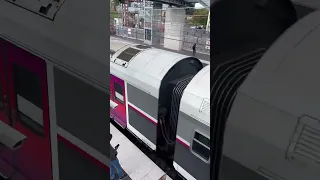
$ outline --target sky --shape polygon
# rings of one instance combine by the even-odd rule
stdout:
[[[199,9],[197,8],[203,8],[203,7],[200,3],[196,3],[195,6],[195,8]]]

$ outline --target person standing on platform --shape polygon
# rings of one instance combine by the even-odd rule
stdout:
[[[110,144],[110,174],[111,180],[115,180],[116,178],[116,174],[117,174],[120,180],[123,180],[127,178],[128,176],[122,169],[122,168],[119,161],[117,157],[117,150],[112,147],[111,142]],[[110,142],[112,138],[112,134],[110,134]]]
[[[195,43],[192,48],[193,52],[193,56],[195,56],[196,52],[196,43]]]

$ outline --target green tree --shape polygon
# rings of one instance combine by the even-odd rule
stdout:
[[[120,18],[121,17],[119,13],[113,11],[111,12],[110,13],[110,18],[112,19],[116,18]]]
[[[193,15],[195,10],[194,8],[187,8],[186,11],[186,15]]]
[[[116,7],[121,4],[120,0],[114,0],[110,1],[110,18],[112,19],[116,18],[120,18],[120,14],[117,12],[117,8]]]
[[[113,3],[115,7],[121,4],[123,2],[119,0],[112,0]]]
[[[200,25],[206,26],[207,22],[208,16],[209,11],[207,9],[203,8],[204,9],[195,9],[191,20],[189,20],[189,24],[191,25],[198,26],[202,26]]]
[[[110,3],[110,7],[113,7],[113,10],[116,11],[116,7],[122,4],[124,4],[124,0],[111,0]]]

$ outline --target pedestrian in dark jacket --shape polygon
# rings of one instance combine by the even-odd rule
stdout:
[[[118,174],[119,179],[122,180],[128,177],[128,175],[123,171],[118,159],[117,156],[118,153],[117,152],[112,146],[110,142],[110,171],[111,180],[114,180],[116,178],[116,174]],[[110,133],[111,138],[110,136],[110,140],[111,142],[112,136]],[[116,172],[114,171],[115,169],[116,171]]]
[[[196,43],[195,43],[192,48],[193,52],[193,56],[195,56],[196,52]]]

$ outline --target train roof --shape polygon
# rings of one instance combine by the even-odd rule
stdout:
[[[210,65],[207,65],[195,75],[184,91],[181,101],[180,106],[180,111],[192,117],[202,123],[208,126],[210,126]]]
[[[110,59],[110,72],[120,78],[124,80],[134,86],[157,98],[159,97],[159,90],[162,80],[169,70],[178,62],[182,60],[187,58],[191,58],[202,63],[196,58],[176,53],[155,48],[144,45],[138,44],[132,44],[128,43],[125,47],[118,50]],[[110,39],[110,49],[112,50],[116,49],[121,46],[124,46],[125,42],[120,42],[116,39]]]
[[[306,16],[291,27],[272,45],[249,75],[238,91],[238,92],[264,103],[272,106],[297,117],[304,115],[308,115],[320,119],[320,113],[319,109],[320,105],[320,95],[319,97],[320,87],[319,81],[320,73],[320,53],[319,49],[320,45],[320,11],[317,11]]]
[[[132,45],[133,45],[133,43],[126,41],[124,41],[124,40],[113,37],[110,37],[110,50],[114,52],[116,52],[121,49],[127,46]]]
[[[109,37],[108,10],[106,12],[107,2],[102,1],[98,2],[94,2],[83,0],[71,0],[61,1],[60,7],[55,9],[55,6],[50,7],[46,15],[34,12],[40,12],[42,0],[30,0],[22,2],[18,1],[12,2],[4,1],[0,1],[0,36],[5,39],[39,56],[75,72],[80,75],[97,84],[104,89],[109,89],[109,51],[105,51],[109,46]],[[49,2],[55,5],[58,1],[53,0],[49,0]],[[13,4],[18,2],[18,5]]]

